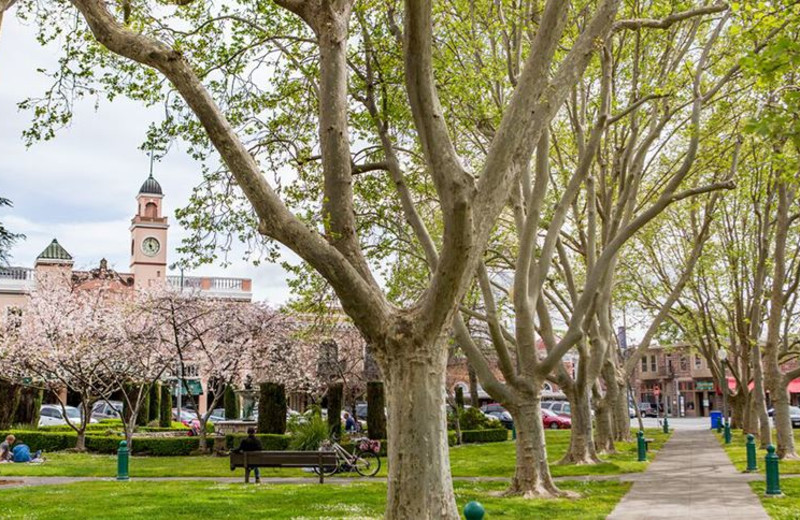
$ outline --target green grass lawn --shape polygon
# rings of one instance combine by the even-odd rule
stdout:
[[[0,465],[0,476],[50,476],[107,477],[116,475],[116,457],[111,455],[84,454],[57,452],[46,454],[47,462],[41,465],[26,465],[6,464]],[[240,477],[244,474],[242,469],[230,472],[228,458],[208,456],[165,457],[133,456],[130,460],[130,476],[137,477]],[[499,443],[471,444],[451,448],[451,464],[453,476],[465,476],[512,477],[515,465],[515,445],[513,441]],[[567,450],[570,432],[566,430],[546,432],[551,471],[554,476],[605,475],[643,471],[648,463],[637,462],[635,442],[617,444],[618,453],[604,458],[601,464],[580,466],[555,464]],[[285,477],[314,476],[299,469],[268,469],[263,470],[264,476],[280,476]],[[651,444],[649,458],[661,447],[669,436],[657,430],[647,430],[647,436],[655,440]],[[384,465],[379,475],[386,475],[386,459],[382,459]]]
[[[722,434],[716,435],[731,460],[737,469],[741,471],[745,470],[747,466],[746,443],[746,436],[742,434],[742,430],[732,430],[732,441],[730,445],[725,445]],[[779,465],[779,471],[783,474],[800,474],[800,460],[782,460]],[[759,473],[765,473],[765,462],[766,450],[761,450],[758,446],[758,441],[756,441],[757,449],[757,460]],[[800,430],[795,430],[794,434],[796,447],[800,447]],[[796,518],[800,519],[800,515]]]
[[[129,520],[158,518],[183,519],[210,518],[240,519],[267,518],[272,519],[382,519],[386,490],[384,483],[355,483],[347,485],[269,485],[215,484],[204,482],[112,482],[83,482],[64,485],[0,490],[0,519],[102,518],[106,520]],[[565,482],[561,487],[581,494],[580,499],[529,500],[491,496],[505,487],[504,483],[455,483],[455,489],[460,510],[468,501],[479,500],[487,510],[487,518],[604,519],[629,489],[629,482]]]
[[[760,497],[762,504],[772,519],[779,520],[800,520],[800,478],[790,478],[788,479],[781,479],[781,490],[786,496],[779,498],[768,498],[764,496],[765,484],[763,481],[755,482],[751,482],[750,485],[754,492]]]

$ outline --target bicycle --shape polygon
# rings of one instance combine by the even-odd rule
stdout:
[[[321,468],[314,468],[314,472],[318,474],[321,472],[325,476],[331,476],[339,472],[346,472],[355,470],[359,475],[366,477],[371,477],[376,475],[380,471],[381,461],[378,453],[380,450],[380,441],[365,438],[355,439],[355,441],[352,453],[348,451],[338,443],[334,441],[324,441],[321,445],[320,450],[336,452],[337,458],[337,466],[325,466]]]

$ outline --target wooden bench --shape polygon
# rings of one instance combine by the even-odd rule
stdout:
[[[309,467],[318,469],[320,483],[324,483],[324,468],[338,465],[336,453],[329,451],[259,451],[241,452],[231,451],[230,456],[230,466],[231,472],[238,467],[245,468],[245,483],[249,483],[249,468],[266,467],[281,467],[304,468]]]

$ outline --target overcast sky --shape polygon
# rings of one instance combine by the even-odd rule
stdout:
[[[30,113],[17,111],[17,103],[29,96],[41,95],[48,86],[48,78],[36,72],[36,68],[51,68],[58,56],[57,48],[38,46],[32,28],[21,24],[14,16],[5,16],[0,34],[0,195],[14,201],[13,209],[0,209],[0,218],[12,231],[24,233],[28,238],[12,250],[11,265],[32,266],[35,258],[55,237],[75,259],[76,268],[95,267],[103,257],[118,271],[129,271],[130,220],[136,209],[135,196],[149,172],[149,157],[138,149],[149,122],[159,116],[157,109],[149,112],[137,104],[119,98],[112,103],[103,103],[96,112],[90,99],[76,106],[73,124],[58,134],[55,140],[26,149],[20,134],[30,123]],[[186,204],[192,188],[200,177],[198,165],[179,148],[155,165],[154,174],[165,192],[165,214],[171,218],[168,238],[169,262],[177,260],[176,248],[185,234],[174,217],[174,210]],[[238,255],[232,255],[230,267],[206,266],[191,274],[253,278],[254,298],[279,305],[289,297],[284,273],[280,266],[265,263],[257,267],[248,264]]]

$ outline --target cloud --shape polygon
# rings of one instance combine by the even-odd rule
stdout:
[[[89,100],[76,105],[72,125],[58,134],[55,140],[26,149],[21,138],[22,131],[29,125],[31,115],[17,111],[17,103],[27,97],[41,95],[49,86],[49,79],[37,72],[36,68],[51,68],[57,62],[59,50],[53,47],[41,48],[35,40],[34,29],[21,24],[14,16],[6,16],[3,21],[0,49],[0,160],[0,196],[12,199],[14,208],[0,210],[0,219],[13,231],[27,234],[27,238],[12,250],[12,264],[32,267],[36,257],[55,237],[74,256],[76,268],[95,267],[101,258],[106,258],[115,269],[126,272],[129,268],[130,239],[129,226],[136,207],[135,196],[149,172],[149,157],[138,149],[150,121],[160,119],[161,113],[157,108],[145,109],[136,103],[119,98],[112,103],[102,103],[98,111]],[[155,175],[165,192],[164,207],[170,221],[168,262],[179,259],[175,249],[186,232],[180,228],[174,218],[174,210],[187,204],[193,187],[199,179],[199,165],[177,148],[154,167]],[[278,265],[264,264],[256,267],[241,260],[242,246],[235,248],[229,257],[234,263],[228,268],[205,266],[197,274],[213,276],[248,277],[253,279],[254,298],[267,300],[276,305],[286,301],[289,295],[284,272]]]

